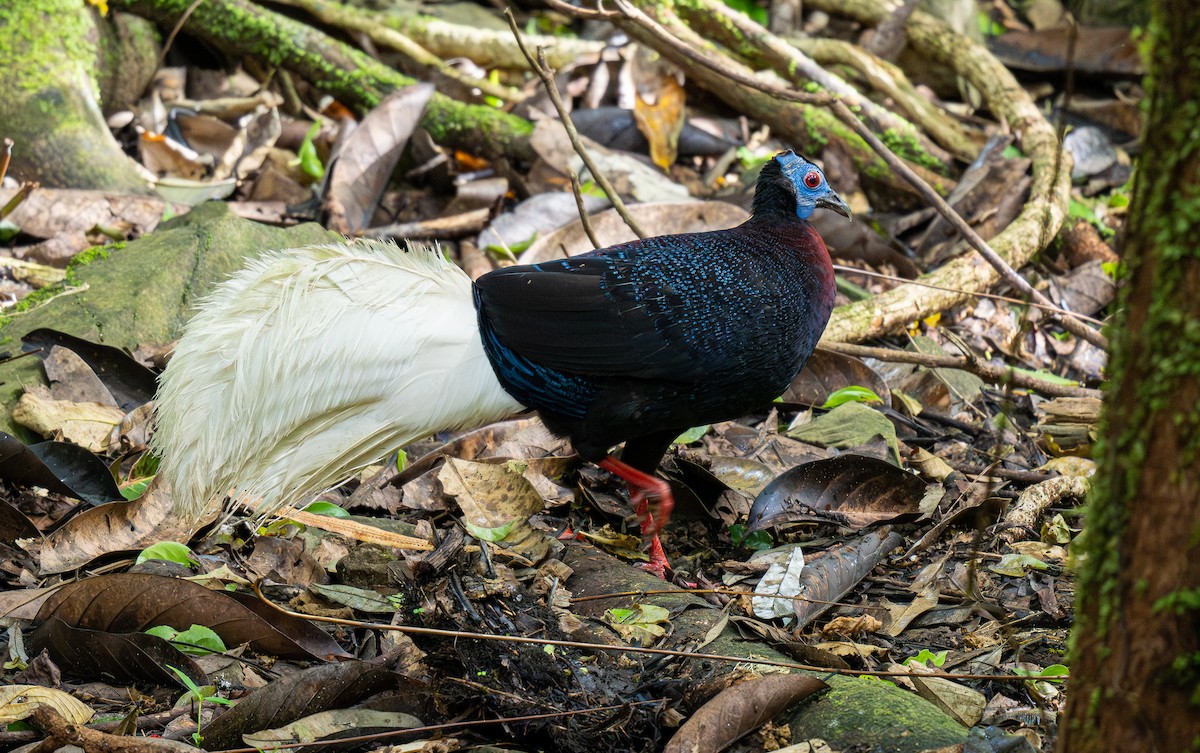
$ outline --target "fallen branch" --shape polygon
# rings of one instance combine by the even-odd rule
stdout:
[[[1049,194],[1053,187],[1058,201],[1041,208],[1031,199],[1021,213],[996,239],[1014,244],[1008,256],[999,253],[976,233],[933,189],[914,169],[890,151],[840,99],[826,95],[803,93],[766,83],[690,44],[625,0],[613,0],[618,9],[614,14],[659,44],[660,52],[670,51],[747,87],[756,89],[776,99],[826,106],[943,215],[979,253],[992,269],[988,285],[1002,277],[1042,305],[1055,305],[1018,275],[1009,260],[1015,250],[1026,252],[1021,264],[1042,248],[1062,223],[1069,186],[1069,167],[1065,166],[1056,135],[1029,98],[1006,69],[980,46],[976,60],[983,56],[994,62],[997,69],[990,72],[1000,77],[994,88],[984,89],[984,96],[997,96],[998,102],[988,102],[1000,112],[1008,103],[1001,94],[1020,99],[1022,104],[1014,111],[1028,120],[1028,131],[1022,135],[1022,144],[1028,148],[1035,171],[1032,191],[1035,197],[1039,188]],[[1064,328],[1099,347],[1107,347],[1102,335],[1074,317],[1072,312],[1054,308]],[[1036,242],[1017,247],[1014,231],[1035,220],[1042,220]],[[943,53],[952,47],[946,35],[965,44],[975,43],[943,27],[927,29],[931,40],[940,40]],[[911,312],[903,319],[889,322],[888,332],[933,311],[927,311],[916,316]],[[853,333],[859,340],[878,332],[877,322],[871,322],[866,330]],[[824,339],[837,340],[836,319],[832,319]],[[978,257],[968,256],[944,266],[955,268]],[[936,25],[935,21],[923,14],[915,14],[912,19]],[[547,0],[557,7],[561,0]],[[877,298],[851,306],[873,303]],[[1047,167],[1053,177],[1048,179],[1045,174]],[[602,13],[607,18],[615,17],[613,13]]]
[[[517,91],[486,79],[475,78],[462,73],[429,50],[401,32],[381,23],[379,18],[350,6],[331,3],[324,0],[272,0],[277,4],[304,10],[325,24],[364,34],[380,47],[396,51],[417,65],[446,77],[469,89],[476,89],[483,94],[510,102],[520,101],[524,97]]]
[[[794,86],[801,87],[808,82],[815,83],[853,108],[874,131],[886,135],[889,148],[905,154],[908,159],[939,172],[944,171],[952,156],[929,140],[924,133],[902,117],[865,97],[843,79],[822,67],[805,53],[787,41],[773,34],[744,14],[717,0],[679,0],[674,5],[683,20],[704,37],[717,41],[746,59],[770,68]],[[961,156],[968,160],[975,158],[976,150]]]
[[[949,354],[931,354],[897,349],[870,347],[854,344],[823,341],[820,346],[831,351],[860,358],[872,358],[883,361],[915,364],[931,368],[949,368],[967,371],[995,384],[1012,386],[1031,390],[1054,397],[1101,397],[1100,390],[1060,384],[1037,378],[1009,367],[988,363],[971,354],[960,357]]]
[[[344,44],[300,22],[243,0],[206,0],[197,5],[182,26],[186,32],[224,51],[261,57],[272,64],[294,72],[361,113],[371,109],[389,92],[413,84],[415,80]],[[530,162],[536,157],[529,142],[533,127],[528,121],[488,106],[465,104],[436,92],[427,106],[420,123],[438,143],[491,158],[504,157]],[[169,25],[182,17],[193,3],[189,0],[113,0],[109,6]]]

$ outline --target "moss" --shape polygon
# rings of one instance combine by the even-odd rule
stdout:
[[[60,86],[62,82],[81,73],[88,76],[94,93],[98,93],[94,68],[86,63],[92,59],[92,51],[86,40],[94,29],[92,16],[81,0],[23,0],[0,5],[0,71],[20,70],[23,74],[16,84],[26,92],[33,93]],[[44,50],[63,49],[66,55],[45,55]],[[38,55],[39,65],[30,66],[27,61],[31,55]]]
[[[1157,3],[1144,50],[1148,64],[1146,115],[1155,137],[1148,141],[1141,160],[1155,169],[1137,171],[1125,257],[1129,280],[1120,293],[1118,315],[1110,330],[1112,356],[1107,367],[1110,380],[1095,453],[1099,464],[1088,509],[1086,556],[1079,578],[1076,626],[1072,636],[1073,667],[1094,652],[1093,674],[1110,677],[1116,672],[1103,669],[1114,654],[1097,651],[1127,611],[1123,599],[1151,599],[1159,619],[1187,625],[1200,600],[1195,583],[1166,594],[1161,579],[1127,581],[1135,561],[1130,555],[1126,533],[1134,510],[1151,501],[1144,493],[1193,495],[1197,481],[1196,461],[1200,458],[1200,417],[1193,398],[1200,389],[1200,328],[1195,288],[1200,266],[1200,250],[1193,235],[1200,224],[1200,193],[1194,171],[1200,160],[1200,103],[1196,99],[1194,82],[1184,84],[1200,56],[1194,25],[1188,32],[1164,24],[1166,3]],[[1193,695],[1200,671],[1195,654],[1165,657],[1172,667],[1160,679]],[[1162,474],[1164,457],[1150,458],[1152,444],[1179,453],[1166,477],[1146,478],[1147,468]],[[1195,521],[1188,522],[1191,552],[1172,556],[1196,557]],[[1101,726],[1091,706],[1087,725],[1094,736]]]
[[[914,132],[902,132],[898,129],[890,128],[884,130],[880,137],[884,144],[895,153],[906,160],[935,172],[942,172],[946,170],[946,165],[925,151]]]
[[[0,315],[0,330],[8,325],[15,317],[37,308],[69,290],[80,287],[82,283],[78,278],[78,272],[81,268],[98,260],[107,259],[114,250],[119,250],[125,246],[124,241],[109,245],[93,246],[78,253],[68,262],[63,280],[31,292],[11,307],[5,315]]]

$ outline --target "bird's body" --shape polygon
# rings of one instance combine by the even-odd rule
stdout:
[[[737,417],[777,398],[802,367],[823,330],[833,305],[833,273],[826,247],[806,218],[819,205],[847,212],[815,166],[789,152],[770,160],[759,180],[752,219],[734,229],[645,239],[566,260],[500,269],[474,282],[434,250],[369,242],[308,247],[264,255],[219,288],[188,326],[161,382],[154,440],[179,510],[193,517],[213,499],[230,496],[266,514],[285,504],[301,504],[401,445],[440,430],[480,425],[532,408],[583,455],[641,486],[648,479],[606,453],[625,439],[625,460],[642,471],[652,472],[672,438],[693,425]]]
[[[814,347],[833,306],[833,272],[827,252],[810,224],[793,217],[781,224],[754,217],[736,230],[648,238],[565,260],[499,270],[479,278],[475,289],[484,343],[503,387],[525,405],[536,408],[550,429],[571,437],[573,446],[586,460],[599,460],[617,443],[654,436],[665,444],[693,425],[735,418],[771,402],[785,390]]]

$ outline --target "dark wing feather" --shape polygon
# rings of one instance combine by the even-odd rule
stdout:
[[[686,302],[672,292],[669,286],[651,279],[631,260],[612,253],[498,270],[480,278],[476,283],[481,312],[505,347],[542,366],[572,374],[691,381],[703,377],[704,369],[680,338],[671,336]]]

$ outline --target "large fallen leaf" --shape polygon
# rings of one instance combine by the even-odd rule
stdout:
[[[502,465],[469,461],[449,457],[437,475],[447,495],[454,496],[463,512],[463,523],[469,533],[476,538],[503,546],[535,562],[543,559],[549,550],[550,542],[544,534],[530,526],[529,517],[543,509],[543,500],[523,474],[524,469],[518,461],[511,461]]]
[[[38,487],[97,505],[123,498],[106,465],[94,454],[74,444],[50,441],[27,446],[7,433],[0,432],[0,477],[19,487]]]
[[[330,214],[329,227],[350,236],[367,227],[395,166],[434,92],[432,84],[416,84],[392,92],[364,117],[348,136],[340,141],[331,161],[330,176],[324,199]]]
[[[795,703],[829,687],[822,681],[807,674],[768,674],[727,688],[705,704],[684,723],[664,748],[664,753],[717,753],[769,721]]]
[[[899,445],[894,425],[881,413],[860,402],[850,402],[838,406],[807,423],[788,430],[788,436],[820,446],[844,449],[858,447],[878,436],[884,439],[899,463]]]
[[[798,621],[793,630],[799,630],[827,610],[859,584],[874,567],[879,564],[890,551],[902,543],[903,539],[898,533],[882,530],[867,534],[847,543],[833,547],[808,558],[801,579],[801,586],[793,600],[793,605]]]
[[[204,671],[190,658],[164,639],[143,632],[113,633],[73,627],[54,617],[36,628],[26,642],[31,656],[45,651],[66,675],[91,680],[102,677],[109,681],[120,683],[141,683],[165,686],[181,685],[180,678],[167,667],[176,667],[199,686],[208,685],[208,679]]]
[[[881,398],[885,405],[891,405],[890,389],[882,377],[860,359],[817,347],[802,370],[793,381],[782,397],[784,402],[820,407],[831,394],[846,387],[857,386],[868,388]]]
[[[423,722],[413,715],[400,712],[382,711],[358,708],[319,712],[274,729],[263,730],[242,735],[242,739],[245,744],[262,751],[276,750],[285,745],[292,746],[301,743],[335,740],[342,737],[367,735],[395,730],[411,729],[422,726]]]
[[[944,678],[930,677],[923,677],[919,667],[909,667],[912,675],[910,679],[919,695],[933,703],[967,727],[972,727],[981,720],[987,700],[985,695],[974,689]]]
[[[157,625],[165,625],[184,631],[194,624],[205,625],[218,634],[228,647],[247,643],[258,652],[275,656],[312,660],[347,657],[347,653],[323,632],[302,620],[286,621],[273,609],[269,618],[257,614],[224,592],[210,590],[186,580],[141,573],[126,573],[97,576],[65,585],[46,599],[38,613],[38,620],[57,618],[71,626],[117,633],[140,632]]]
[[[222,750],[241,746],[242,735],[260,730],[275,729],[320,712],[350,707],[375,694],[400,687],[403,676],[359,661],[354,660],[310,668],[281,678],[251,693],[229,710],[204,727],[204,742],[206,750]]]
[[[155,374],[123,351],[111,346],[99,344],[57,330],[41,328],[33,330],[22,337],[22,349],[26,352],[33,352],[45,360],[55,346],[69,349],[77,355],[89,366],[115,399],[118,407],[127,412],[151,400],[156,392],[157,384]]]
[[[52,399],[49,395],[49,390],[39,385],[34,385],[23,394],[12,410],[12,419],[16,423],[43,437],[61,437],[71,443],[96,453],[108,452],[111,435],[115,427],[119,425],[126,413],[118,408],[95,402],[72,402]]]
[[[41,549],[40,571],[44,574],[59,573],[85,565],[98,557],[116,552],[140,550],[158,541],[173,541],[186,542],[196,530],[214,519],[220,512],[219,506],[212,505],[202,520],[187,521],[175,514],[172,499],[164,483],[157,476],[137,500],[116,502],[93,508],[73,517],[45,539]]]
[[[749,531],[795,522],[835,522],[849,527],[856,528],[919,513],[919,507],[928,485],[919,478],[879,459],[850,454],[803,464],[789,470],[774,479],[756,498],[748,516]]]
[[[67,721],[74,724],[84,724],[90,720],[94,713],[89,707],[64,691],[33,685],[0,685],[0,724],[6,725],[29,717],[37,706],[45,704],[53,708]]]

